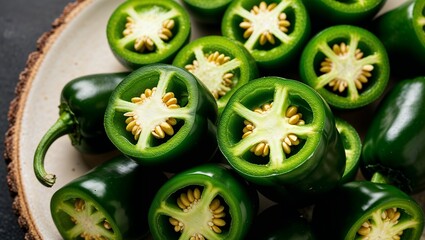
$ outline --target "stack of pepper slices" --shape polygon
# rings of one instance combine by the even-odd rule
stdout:
[[[108,43],[117,60],[128,68],[128,72],[110,73],[82,76],[69,82],[62,90],[59,119],[41,140],[34,157],[34,171],[40,182],[49,187],[55,183],[55,175],[44,170],[44,158],[50,145],[61,136],[68,135],[77,149],[84,153],[99,154],[107,152],[114,156],[58,190],[51,199],[51,214],[58,230],[64,239],[179,239],[183,240],[220,239],[397,239],[416,240],[421,238],[424,226],[424,212],[414,196],[425,189],[425,0],[409,0],[383,14],[378,14],[386,0],[347,1],[317,0],[225,0],[212,1],[186,0],[181,3],[171,0],[126,0],[111,13],[106,31]],[[195,22],[200,26],[222,34],[203,36],[190,41],[191,25]]]

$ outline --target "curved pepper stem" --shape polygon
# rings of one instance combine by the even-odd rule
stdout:
[[[75,121],[71,113],[64,111],[62,111],[58,119],[50,128],[45,134],[42,138],[37,147],[35,152],[33,162],[33,166],[34,172],[39,182],[48,187],[52,187],[55,182],[56,178],[55,174],[50,174],[46,172],[44,166],[44,162],[45,156],[48,150],[52,143],[60,137],[73,132],[75,125]]]
[[[391,184],[391,181],[385,176],[379,172],[375,172],[372,177],[370,181],[374,183],[378,183]]]

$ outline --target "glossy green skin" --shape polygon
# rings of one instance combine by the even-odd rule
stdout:
[[[217,51],[238,61],[238,66],[231,71],[234,75],[235,83],[231,90],[217,100],[218,112],[220,114],[232,94],[241,86],[253,79],[258,77],[259,74],[257,66],[255,61],[249,52],[239,43],[223,36],[206,36],[197,39],[191,42],[179,51],[173,61],[173,65],[184,68],[188,64],[192,64],[194,59],[196,59],[194,51],[200,49],[201,49],[204,54],[209,54]],[[213,79],[207,79],[212,82],[213,82]],[[206,86],[210,85],[207,81]],[[218,76],[219,80],[222,76]],[[203,81],[205,80],[201,79],[199,80]]]
[[[318,239],[336,239],[347,240],[356,239],[356,232],[367,219],[371,216],[372,212],[379,210],[384,210],[394,207],[402,209],[403,213],[399,221],[399,225],[406,220],[418,221],[414,228],[410,228],[403,231],[402,239],[416,240],[420,239],[424,225],[424,216],[421,207],[411,197],[392,185],[376,183],[365,181],[355,181],[346,183],[324,198],[321,202],[317,203],[313,209],[312,228]]]
[[[261,71],[265,72],[272,71],[282,72],[282,68],[286,68],[286,70],[290,70],[294,63],[298,58],[305,44],[310,36],[310,18],[301,0],[293,0],[290,4],[284,11],[288,16],[288,20],[292,23],[287,34],[290,39],[286,44],[277,40],[275,45],[267,44],[261,47],[257,39],[257,44],[254,45],[253,49],[247,48],[249,50],[256,61]],[[259,0],[234,0],[228,7],[223,17],[221,24],[221,31],[222,35],[236,40],[244,44],[247,40],[243,36],[244,30],[238,26],[243,21],[243,17],[236,13],[239,9],[243,9],[248,12],[252,9],[254,5],[259,5],[261,1]],[[278,3],[286,1],[270,1],[269,3],[273,2]]]
[[[68,231],[74,225],[70,220],[70,215],[65,214],[61,206],[70,204],[65,202],[72,199],[79,198],[96,207],[99,212],[105,216],[115,233],[114,239],[140,239],[148,234],[149,230],[147,220],[148,208],[156,192],[167,179],[165,175],[160,172],[142,167],[134,161],[126,157],[121,155],[110,160],[100,165],[83,175],[73,180],[59,189],[53,194],[50,204],[51,214],[56,227],[64,239],[72,239],[69,235]]]
[[[425,62],[425,32],[424,28],[425,24],[424,20],[425,16],[424,10],[425,8],[425,0],[410,0],[394,9],[385,13],[373,21],[372,30],[383,43],[387,50],[390,56],[392,70],[402,78],[420,76],[425,74],[425,68],[423,67]]]
[[[198,0],[182,0],[183,4],[185,5],[192,16],[198,21],[202,23],[212,24],[216,25],[221,23],[221,20],[225,11],[232,0],[216,0],[212,1]]]
[[[354,109],[362,107],[371,103],[379,98],[383,94],[385,89],[388,84],[390,73],[390,68],[389,59],[385,48],[380,40],[371,32],[363,28],[352,25],[335,25],[327,28],[321,31],[312,38],[307,44],[302,53],[300,61],[299,69],[301,80],[316,89],[332,107],[340,109]],[[334,43],[339,44],[343,40],[348,45],[354,38],[359,40],[358,46],[364,53],[364,59],[367,57],[376,56],[376,63],[373,64],[374,68],[372,75],[369,79],[367,84],[363,85],[362,91],[358,92],[358,97],[347,96],[341,95],[331,89],[327,89],[326,85],[321,87],[319,83],[320,76],[323,76],[319,70],[320,64],[324,59],[324,52],[319,49],[329,45],[330,49]]]
[[[128,0],[119,5],[110,16],[107,25],[106,32],[108,44],[117,60],[127,67],[134,70],[142,66],[154,63],[170,63],[179,49],[189,42],[191,33],[191,28],[190,17],[186,9],[174,0],[145,0],[141,1],[137,0]],[[121,45],[120,40],[124,38],[122,32],[124,31],[129,9],[139,12],[146,9],[151,9],[154,7],[158,7],[167,11],[171,10],[178,13],[172,18],[175,22],[175,26],[172,30],[173,36],[170,40],[165,42],[164,48],[147,53],[140,53],[134,50],[133,44]]]
[[[159,240],[163,240],[178,239],[179,234],[174,233],[172,225],[168,221],[169,214],[164,214],[164,206],[181,211],[181,209],[175,206],[176,196],[171,195],[182,189],[192,186],[199,186],[204,187],[204,191],[213,192],[224,200],[227,207],[225,211],[229,213],[230,220],[226,219],[228,228],[221,234],[212,234],[219,239],[227,239],[242,240],[249,230],[258,209],[258,196],[254,189],[249,187],[245,181],[233,171],[233,169],[225,165],[209,163],[194,167],[178,173],[168,180],[159,190],[156,194],[150,207],[149,214],[149,225],[153,238]],[[208,226],[207,231],[212,231]],[[199,220],[196,224],[202,224]],[[207,233],[200,232],[202,235]]]
[[[256,217],[249,234],[246,240],[312,240],[316,239],[308,222],[298,211],[293,208],[290,208],[281,204],[277,204],[269,207],[264,210]]]
[[[111,141],[123,154],[127,155],[145,165],[156,166],[168,171],[175,172],[194,165],[199,164],[210,159],[217,149],[216,134],[217,105],[213,96],[198,79],[182,68],[166,64],[150,64],[152,65],[142,67],[134,71],[119,84],[112,94],[105,113],[104,124],[106,132]],[[151,89],[157,86],[160,76],[170,74],[172,74],[171,80],[167,84],[167,91],[174,92],[180,106],[185,112],[185,119],[176,118],[179,122],[174,128],[175,134],[161,141],[155,139],[151,135],[147,147],[142,149],[136,147],[136,142],[131,132],[126,131],[125,117],[123,115],[125,111],[116,111],[118,102],[123,100],[129,102],[131,98],[138,96],[148,88]],[[155,110],[151,110],[148,114],[152,114]]]
[[[298,81],[275,77],[265,77],[252,80],[237,90],[231,98],[224,110],[218,122],[218,143],[221,151],[228,161],[236,170],[241,175],[258,186],[259,190],[267,197],[276,201],[293,202],[298,205],[303,205],[311,203],[317,197],[331,190],[339,184],[345,168],[345,154],[343,144],[335,126],[334,117],[329,107],[319,94],[308,86]],[[248,109],[253,109],[274,100],[276,89],[287,89],[289,93],[289,100],[291,105],[298,106],[306,122],[306,126],[310,126],[312,130],[305,138],[306,142],[297,146],[291,155],[287,157],[277,149],[269,151],[276,151],[273,158],[281,158],[282,163],[273,163],[269,157],[263,158],[257,157],[249,151],[250,145],[245,150],[236,150],[241,141],[244,118],[235,110],[235,106],[241,104]],[[266,135],[262,137],[268,140],[274,136]],[[280,133],[277,129],[268,132]]]
[[[388,93],[378,107],[377,112],[368,129],[365,138],[362,153],[361,170],[369,179],[375,172],[379,172],[388,178],[390,182],[397,185],[408,193],[418,192],[425,189],[425,127],[424,123],[425,115],[425,77],[419,77],[412,79],[408,79],[398,82]]]

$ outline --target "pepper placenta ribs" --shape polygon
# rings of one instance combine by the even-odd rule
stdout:
[[[196,77],[183,69],[175,66],[163,64],[151,64],[134,71],[119,84],[112,94],[106,112],[104,122],[107,135],[118,149],[125,154],[137,160],[144,165],[153,165],[164,167],[173,172],[180,170],[192,164],[198,164],[209,160],[217,149],[215,130],[215,124],[217,116],[217,105],[213,96]]]

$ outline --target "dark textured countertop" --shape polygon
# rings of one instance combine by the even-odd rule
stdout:
[[[19,74],[24,68],[29,54],[36,50],[36,43],[38,38],[45,32],[51,30],[51,24],[61,13],[63,9],[71,0],[39,0],[35,1],[19,0],[15,0],[11,1],[1,0],[0,5],[0,103],[1,115],[0,113],[1,143],[2,141],[0,152],[4,153],[4,137],[9,125],[7,117],[10,102],[15,96],[14,91],[19,79]],[[23,239],[24,235],[18,224],[18,219],[12,209],[12,198],[8,187],[6,178],[7,172],[7,165],[2,155],[3,160],[0,164],[0,237],[2,240],[17,239]]]

